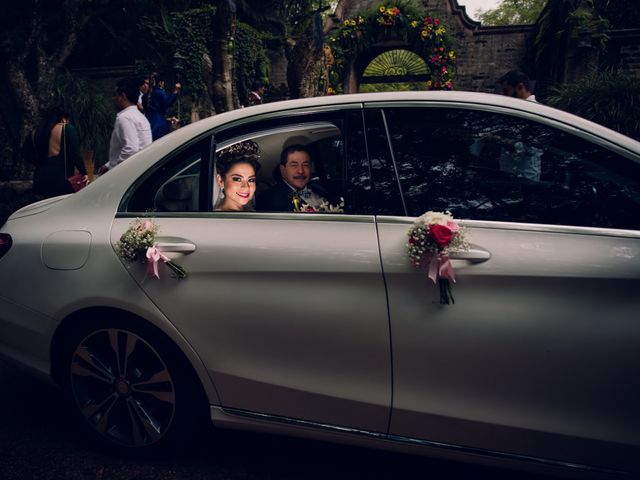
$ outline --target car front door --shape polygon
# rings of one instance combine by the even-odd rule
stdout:
[[[170,182],[165,182],[161,192],[155,195],[156,203],[175,211],[155,213],[160,229],[158,240],[165,251],[182,250],[171,255],[189,271],[187,279],[177,281],[164,269],[159,280],[150,276],[140,267],[130,268],[144,290],[190,343],[208,369],[225,411],[240,414],[258,414],[263,418],[295,420],[383,433],[387,432],[391,399],[390,347],[386,301],[374,216],[354,213],[348,196],[345,214],[190,211],[183,206],[194,203]],[[277,158],[287,135],[302,143],[312,140],[314,135],[324,136],[320,144],[337,149],[343,163],[351,150],[364,155],[364,149],[345,147],[350,142],[349,135],[362,138],[361,112],[358,108],[349,121],[343,111],[332,124],[338,134],[326,138],[326,115],[320,119],[312,115],[291,120],[291,131],[281,119],[273,125],[267,122],[254,129],[246,124],[240,132],[217,135],[226,144],[253,138],[263,149],[263,170],[269,170],[277,164],[267,165],[269,158]],[[189,185],[212,186],[196,178],[208,169],[193,170],[199,156],[206,160],[206,146],[177,154],[160,172],[168,171],[182,188],[192,172],[197,172]],[[132,212],[117,218],[113,236],[114,243],[128,226]],[[344,184],[344,169],[325,164],[325,169],[337,175]]]
[[[564,130],[519,117],[475,109],[392,105],[367,109],[365,116],[376,198],[377,223],[391,319],[394,388],[390,435],[397,440],[418,439],[428,445],[511,459],[543,458],[605,468],[638,470],[640,447],[640,382],[636,373],[640,367],[640,328],[637,293],[640,286],[640,226],[637,214],[640,198],[640,170],[637,157],[624,156]],[[471,248],[463,254],[451,254],[458,281],[453,286],[455,304],[440,305],[438,291],[425,270],[412,267],[407,254],[407,232],[416,217],[428,211],[449,211],[465,225]]]

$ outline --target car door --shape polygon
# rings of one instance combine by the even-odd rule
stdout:
[[[264,418],[295,420],[386,433],[390,411],[391,381],[388,320],[374,216],[357,214],[348,201],[344,214],[265,213],[212,211],[212,167],[206,167],[210,138],[192,147],[181,149],[158,170],[158,180],[151,177],[132,196],[129,211],[116,218],[113,241],[126,229],[132,217],[145,209],[145,199],[153,198],[156,211],[160,247],[189,271],[187,279],[177,281],[164,269],[159,280],[148,275],[141,266],[130,269],[142,288],[189,342],[205,364],[216,387],[223,409],[233,413],[258,413]],[[344,146],[362,137],[361,111],[356,106],[354,117],[344,110],[332,115],[281,117],[216,132],[217,150],[251,138],[262,147],[262,180],[266,183],[284,144],[292,141],[305,143],[321,137],[316,143],[335,147],[335,166],[324,163],[325,171],[334,172],[333,182],[345,184],[345,161],[363,148]],[[193,194],[199,198],[199,211],[192,211]],[[328,125],[338,132],[327,138]]]
[[[541,459],[637,472],[640,449],[640,412],[636,406],[640,393],[640,331],[638,293],[640,286],[640,172],[638,156],[553,124],[544,124],[524,117],[463,106],[390,105],[366,109],[366,122],[376,195],[377,221],[384,274],[388,290],[393,359],[393,403],[390,435],[397,440],[418,439],[429,445],[512,459]],[[452,288],[456,304],[440,305],[437,288],[423,270],[412,267],[407,256],[407,231],[416,217],[427,211],[450,211],[466,226],[470,251],[451,255],[458,280]]]

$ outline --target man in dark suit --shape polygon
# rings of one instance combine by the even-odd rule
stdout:
[[[314,208],[327,201],[328,196],[326,190],[317,184],[310,184],[312,164],[310,152],[304,145],[296,144],[285,148],[281,154],[279,167],[280,179],[276,185],[259,195],[256,200],[256,209],[260,211],[295,211],[294,202],[296,196],[300,201]]]

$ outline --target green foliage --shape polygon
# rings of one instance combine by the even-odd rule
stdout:
[[[608,71],[595,73],[575,83],[563,85],[559,88],[553,89],[551,95],[547,97],[546,102],[550,105],[570,112],[599,123],[633,138],[640,140],[640,79],[628,75],[620,71]]]
[[[491,25],[495,26],[500,25],[531,24],[536,22],[548,0],[502,0],[502,2],[495,8],[482,13],[477,16],[483,25]]]
[[[47,97],[42,99],[44,108],[56,105],[62,107],[71,114],[71,119],[79,134],[82,146],[91,150],[97,150],[102,147],[106,146],[110,137],[116,112],[110,98],[100,93],[83,80],[64,70],[58,73],[50,87]]]
[[[591,35],[592,41],[595,37],[599,45],[599,47],[603,52],[609,37],[606,33],[609,28],[609,22],[596,11],[593,0],[583,0],[576,9],[570,12],[566,23],[572,39],[576,41],[584,29],[587,33]]]
[[[640,28],[640,10],[638,7],[638,0],[594,0],[593,3],[597,13],[608,20],[611,28],[616,29],[623,29]]]
[[[155,70],[170,69],[180,75],[180,79],[184,84],[184,93],[192,95],[196,99],[205,95],[207,88],[202,75],[202,65],[204,56],[208,51],[208,46],[211,41],[211,20],[216,9],[210,5],[179,12],[175,11],[169,12],[161,9],[158,16],[145,16],[140,19],[140,25],[151,37],[161,60],[161,65],[151,63],[152,58],[143,59],[139,64],[144,72],[150,72]],[[176,55],[180,60],[180,64],[176,66],[175,61]]]
[[[260,32],[251,26],[242,22],[238,22],[235,39],[235,79],[239,97],[242,103],[246,98],[248,93],[254,80],[261,80],[266,84],[268,84],[270,64],[265,46],[264,41],[272,38],[270,34]]]
[[[399,2],[394,5],[380,5],[374,10],[344,20],[342,27],[327,39],[325,50],[325,69],[320,78],[321,88],[327,94],[342,93],[341,81],[346,65],[362,52],[376,44],[391,40],[401,41],[407,45],[409,49],[425,59],[430,77],[425,86],[430,89],[451,89],[456,57],[447,34],[447,29],[438,18],[432,17],[409,2]]]
[[[533,43],[534,65],[537,78],[542,78],[552,82],[563,78],[563,70],[568,46],[573,42],[578,42],[584,29],[591,34],[591,43],[603,52],[605,48],[608,37],[606,33],[609,23],[596,9],[594,0],[548,0],[548,5],[543,11],[538,22],[538,30]]]

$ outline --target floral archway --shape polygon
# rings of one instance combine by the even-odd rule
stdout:
[[[327,37],[324,47],[324,67],[320,77],[320,90],[326,95],[344,93],[344,75],[350,75],[356,59],[370,51],[396,48],[400,45],[424,58],[428,70],[425,89],[452,89],[456,55],[451,45],[446,28],[439,19],[420,11],[414,5],[397,3],[392,5],[382,4],[374,11],[345,19],[339,29]]]

